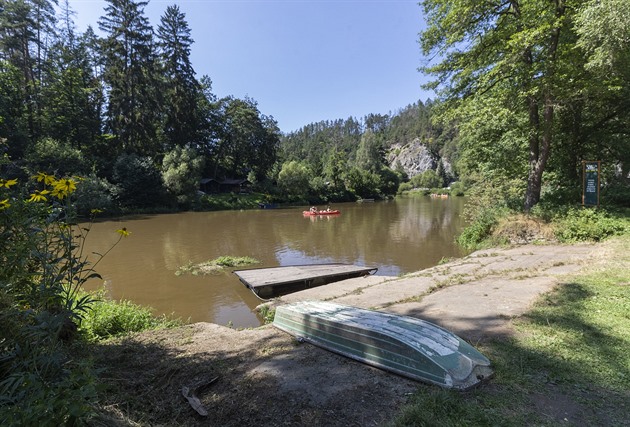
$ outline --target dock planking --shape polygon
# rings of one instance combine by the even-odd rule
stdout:
[[[313,287],[319,286],[338,281],[372,274],[378,270],[374,267],[365,267],[347,264],[316,264],[265,268],[260,268],[234,271],[241,281],[257,295],[262,298],[270,298]]]

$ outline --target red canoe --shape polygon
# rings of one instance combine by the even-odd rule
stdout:
[[[341,212],[338,210],[333,210],[329,211],[318,211],[314,212],[308,211],[303,211],[303,215],[306,216],[310,216],[329,215],[339,215]]]

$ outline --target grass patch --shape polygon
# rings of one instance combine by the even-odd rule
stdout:
[[[630,209],[624,208],[578,208],[567,206],[536,206],[529,215],[501,207],[480,207],[470,222],[457,239],[459,245],[470,250],[475,250],[508,244],[540,243],[551,241],[558,241],[566,243],[572,243],[584,241],[601,241],[614,236],[621,236],[630,232]]]
[[[215,259],[197,264],[190,262],[183,266],[179,267],[175,273],[178,276],[183,274],[202,275],[218,274],[226,268],[240,267],[258,264],[261,262],[260,261],[250,257],[221,256]]]
[[[260,307],[259,311],[259,315],[263,318],[264,324],[268,324],[272,323],[275,317],[275,308],[273,308],[268,305],[264,305]]]
[[[608,426],[627,425],[630,395],[630,323],[630,237],[624,236],[605,243],[608,255],[587,272],[574,276],[540,299],[530,312],[516,321],[517,335],[512,338],[487,342],[476,347],[492,360],[496,375],[489,383],[467,393],[451,392],[428,386],[420,388],[410,403],[391,424],[395,426],[438,426],[494,425],[509,426],[534,425],[599,425]]]
[[[118,301],[110,300],[105,297],[104,291],[100,291],[92,295],[95,299],[80,325],[79,331],[88,341],[95,342],[135,332],[174,327],[183,324],[180,320],[172,319],[166,316],[154,316],[151,308],[141,306],[126,300]]]

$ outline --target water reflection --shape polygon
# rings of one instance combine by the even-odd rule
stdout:
[[[177,268],[190,262],[198,263],[224,255],[249,256],[261,261],[260,267],[337,262],[379,267],[378,275],[398,275],[435,265],[441,258],[463,256],[462,252],[454,243],[454,237],[463,226],[460,214],[463,204],[462,198],[434,199],[421,198],[405,198],[390,202],[362,204],[338,204],[333,207],[342,211],[340,216],[304,217],[301,208],[271,210],[186,213],[128,218],[94,224],[86,244],[89,251],[104,253],[119,237],[114,231],[124,226],[133,233],[123,241],[97,266],[97,270],[104,278],[108,292],[116,299],[124,298],[156,308],[157,313],[171,313],[191,321],[206,321],[222,324],[230,322],[237,327],[258,326],[260,321],[252,309],[261,302],[240,283],[235,275],[229,272],[208,276],[175,276]],[[102,282],[93,281],[87,285],[92,288],[103,286]]]

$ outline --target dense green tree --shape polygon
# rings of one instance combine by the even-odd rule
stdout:
[[[44,58],[47,51],[47,40],[54,38],[54,26],[55,22],[54,5],[57,1],[39,0],[1,0],[0,5],[0,59],[4,59],[21,71],[20,79],[14,82],[20,89],[22,96],[21,102],[25,105],[23,112],[28,128],[29,143],[34,141],[41,136],[41,101],[40,86],[44,63]],[[22,121],[22,117],[10,117],[9,120]],[[25,147],[16,147],[16,152],[21,153]]]
[[[389,115],[374,114],[372,113],[366,116],[364,120],[365,124],[365,129],[374,133],[377,134],[385,132],[389,126],[390,119]]]
[[[145,157],[134,154],[122,154],[116,161],[113,170],[113,182],[116,186],[115,195],[119,203],[124,207],[144,208],[156,206],[163,206],[167,203],[166,193],[160,172],[150,157]]]
[[[142,154],[155,154],[159,149],[157,138],[157,130],[159,123],[160,102],[159,97],[160,92],[156,70],[156,55],[153,49],[153,31],[143,10],[148,1],[120,0],[107,0],[106,15],[99,19],[99,28],[107,35],[103,41],[103,53],[105,61],[104,79],[108,90],[107,129],[116,136],[122,149],[127,152]]]
[[[162,178],[167,191],[176,198],[178,203],[184,207],[189,208],[195,200],[204,165],[204,159],[193,148],[184,148],[177,146],[164,156],[162,167]]]
[[[612,79],[620,77],[627,80],[630,73],[630,51],[628,47],[630,36],[630,4],[625,0],[589,0],[583,2],[575,21],[576,30],[580,38],[576,44],[588,53],[588,67],[613,72]]]
[[[384,167],[378,172],[379,178],[379,183],[378,188],[381,196],[387,196],[392,195],[396,193],[401,182],[400,176],[393,170],[388,167]]]
[[[593,73],[597,86],[589,91],[591,99],[589,103],[590,111],[582,112],[593,119],[587,125],[585,131],[593,139],[608,143],[596,153],[590,153],[591,157],[601,159],[619,169],[618,174],[623,184],[629,186],[630,175],[630,109],[630,3],[624,0],[592,0],[584,2],[576,18],[576,30],[579,36],[577,45],[587,53],[587,69]]]
[[[442,179],[435,170],[427,170],[426,171],[413,177],[411,180],[412,185],[417,188],[441,188],[443,185]]]
[[[26,107],[23,102],[25,94],[20,83],[22,77],[21,72],[17,67],[5,60],[0,60],[0,142],[5,139],[8,144],[8,153],[10,157],[18,159],[22,157],[29,141],[29,131]]]
[[[43,129],[45,134],[55,139],[67,141],[76,149],[89,148],[101,133],[101,114],[102,99],[101,84],[99,80],[94,74],[90,59],[90,53],[84,38],[75,36],[73,23],[71,19],[71,11],[66,3],[63,25],[59,32],[60,36],[54,44],[48,57],[46,71],[42,81]]]
[[[418,102],[407,106],[398,111],[390,120],[385,132],[385,137],[389,144],[405,144],[417,138],[422,142],[426,142],[432,137],[433,129],[433,125],[430,118],[430,114],[429,101],[426,105],[419,101]]]
[[[67,176],[75,174],[80,175],[86,174],[89,170],[88,163],[83,153],[79,149],[75,148],[67,141],[60,141],[47,137],[41,139],[31,146],[27,152],[28,165],[31,173],[43,172],[59,176]]]
[[[298,160],[306,160],[315,174],[324,174],[325,160],[328,152],[333,151],[347,153],[348,159],[353,158],[362,136],[362,128],[360,122],[353,118],[349,118],[345,120],[325,121],[309,124],[296,131],[283,136],[281,141],[279,154],[281,161]]]
[[[345,182],[346,188],[360,198],[373,198],[379,195],[380,179],[378,175],[369,171],[355,167],[352,167],[345,175]]]
[[[313,175],[313,173],[305,162],[300,162],[293,160],[283,164],[278,176],[278,185],[289,199],[300,200],[305,200],[309,194],[310,188],[310,181]]]
[[[323,175],[333,190],[337,191],[343,189],[343,176],[347,168],[348,162],[348,157],[346,152],[333,147],[328,153],[324,161]]]
[[[454,102],[448,106],[456,110],[470,108],[472,104],[484,103],[484,99],[497,100],[502,107],[515,109],[527,118],[520,132],[526,139],[527,164],[528,168],[524,207],[529,211],[540,199],[543,175],[552,149],[558,106],[569,102],[576,93],[575,80],[565,78],[579,75],[579,60],[574,49],[575,34],[572,30],[572,18],[580,3],[576,0],[511,0],[503,2],[478,2],[471,0],[446,1],[442,0],[426,0],[422,2],[428,25],[421,35],[422,50],[426,55],[441,54],[439,62],[423,69],[437,78],[431,87],[440,88],[444,98]]]
[[[363,169],[372,173],[378,173],[384,165],[384,153],[382,149],[381,142],[377,135],[369,129],[362,136],[358,147],[356,153],[355,163],[356,167]]]
[[[200,86],[195,77],[195,72],[190,61],[190,50],[193,43],[190,29],[184,15],[177,5],[168,6],[164,15],[163,15],[157,32],[165,89],[164,100],[164,131],[170,147],[187,145],[198,142],[200,135],[200,127],[197,103],[199,96]]]
[[[217,138],[210,148],[210,155],[214,163],[211,172],[212,176],[219,177],[246,177],[252,170],[259,179],[263,179],[274,164],[279,140],[279,131],[273,117],[261,115],[254,100],[248,98],[242,99],[227,97],[218,101],[220,120],[220,127]]]
[[[117,192],[117,188],[104,178],[100,178],[94,174],[87,174],[77,188],[75,195],[76,207],[79,214],[85,216],[93,215],[94,210],[102,211],[110,214],[116,211],[115,210],[113,195]]]

